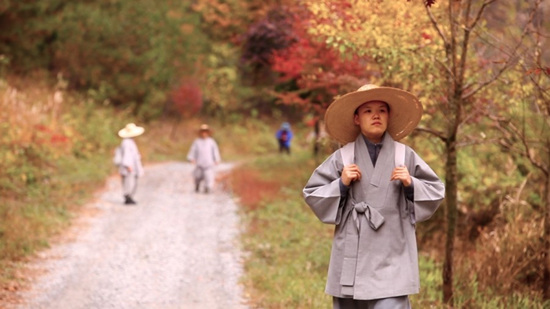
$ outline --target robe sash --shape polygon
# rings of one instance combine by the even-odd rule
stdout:
[[[375,208],[371,207],[365,202],[361,202],[357,203],[352,203],[353,207],[348,211],[345,219],[348,221],[350,214],[355,224],[348,224],[347,227],[344,248],[344,256],[340,283],[342,286],[342,295],[353,295],[353,287],[355,282],[355,278],[357,263],[359,239],[362,217],[364,217],[372,230],[377,230],[384,222],[384,217]]]
[[[344,244],[344,256],[340,281],[342,288],[342,294],[348,296],[352,296],[354,288],[357,264],[358,252],[361,229],[361,221],[366,220],[372,230],[377,231],[384,223],[385,219],[376,208],[366,202],[366,197],[383,196],[382,200],[374,199],[377,205],[383,204],[386,194],[387,186],[381,186],[381,180],[383,176],[388,177],[388,167],[394,168],[394,144],[392,138],[386,135],[377,166],[373,166],[369,156],[366,144],[360,135],[355,142],[355,156],[356,162],[362,171],[367,171],[363,175],[364,178],[360,181],[355,183],[350,190],[351,206],[344,217],[345,223],[352,216],[353,224],[348,223],[346,229],[346,234]],[[357,195],[357,201],[353,194]],[[357,154],[362,151],[362,155]]]

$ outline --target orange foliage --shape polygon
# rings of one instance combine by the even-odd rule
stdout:
[[[242,167],[239,167],[234,169],[231,173],[229,181],[234,192],[240,199],[240,204],[248,210],[252,210],[257,209],[262,201],[266,201],[273,200],[279,193],[280,184],[275,180],[262,178],[260,172]]]

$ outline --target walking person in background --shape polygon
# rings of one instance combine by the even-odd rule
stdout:
[[[335,229],[325,293],[333,296],[333,308],[343,308],[410,309],[409,295],[419,293],[418,257],[415,231],[416,223],[429,219],[443,200],[445,191],[444,184],[430,167],[409,147],[397,142],[414,130],[422,117],[422,105],[414,95],[396,88],[365,85],[358,90],[342,96],[333,102],[326,111],[325,118],[327,133],[345,146],[337,150],[313,172],[303,191],[306,202],[322,222],[335,225]]]
[[[138,178],[142,176],[144,172],[141,160],[141,156],[137,146],[133,138],[137,137],[144,133],[144,128],[137,126],[133,123],[129,123],[123,129],[119,130],[118,134],[123,140],[117,150],[120,154],[116,155],[120,158],[116,164],[119,166],[119,173],[121,176],[124,200],[124,204],[131,205],[136,204],[134,197],[137,187]]]
[[[285,152],[290,155],[290,151],[291,139],[293,138],[293,134],[289,123],[288,122],[284,122],[276,133],[276,137],[278,141],[279,145],[279,152],[281,153]]]
[[[204,182],[204,192],[207,193],[213,188],[215,177],[215,173],[214,166],[220,163],[221,159],[218,146],[215,140],[211,136],[211,130],[207,124],[202,124],[199,129],[199,137],[194,140],[189,151],[187,158],[191,163],[195,164],[195,168],[193,174],[195,185],[195,192],[199,192],[201,184]]]

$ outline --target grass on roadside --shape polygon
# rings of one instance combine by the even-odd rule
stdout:
[[[246,233],[243,237],[244,248],[249,255],[245,265],[246,274],[245,283],[254,305],[260,308],[331,308],[331,300],[324,292],[325,278],[328,265],[332,235],[332,227],[320,223],[303,201],[301,191],[310,174],[318,162],[312,158],[309,151],[299,147],[300,143],[296,142],[293,147],[293,153],[289,156],[277,153],[266,154],[236,168],[231,175],[232,188],[239,198],[243,211],[243,222],[247,226]],[[304,140],[303,136],[298,135],[297,141]]]

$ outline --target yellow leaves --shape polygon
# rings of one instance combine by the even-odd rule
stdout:
[[[192,6],[194,10],[201,13],[204,19],[207,23],[216,24],[226,27],[238,21],[232,20],[227,16],[232,16],[232,8],[226,3],[220,1],[212,0],[207,1],[203,0],[202,1],[198,1],[194,4]]]
[[[329,8],[327,6],[325,1],[320,2],[315,0],[313,1],[305,1],[306,6],[310,11],[312,13],[319,18],[329,18],[331,13],[330,12]]]
[[[5,149],[5,150],[0,151],[0,160],[4,166],[11,166],[17,160],[17,156],[14,152],[14,151],[9,149]]]
[[[421,34],[424,30],[431,29],[422,5],[416,5],[402,1],[357,1],[350,3],[350,7],[344,9],[337,7],[342,1],[315,1],[311,0],[304,3],[314,17],[309,33],[322,38],[329,44],[341,51],[347,51],[351,46],[356,52],[367,48],[376,49],[394,49],[414,47],[426,43]]]

